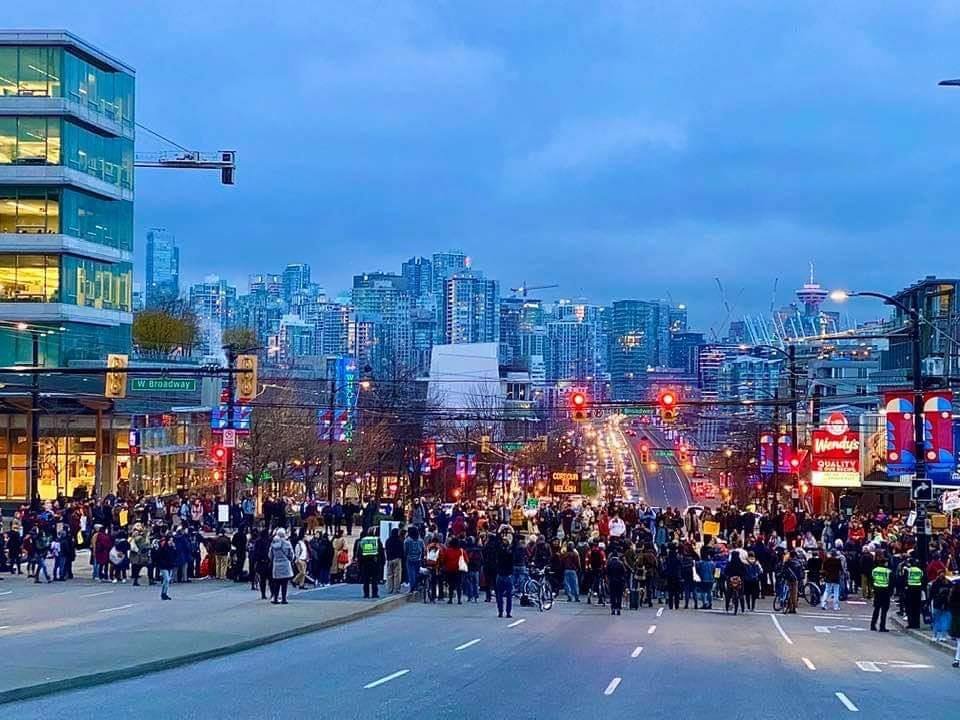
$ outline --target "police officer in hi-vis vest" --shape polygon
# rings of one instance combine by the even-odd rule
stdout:
[[[919,561],[914,554],[910,559],[909,565],[906,569],[906,595],[905,600],[908,624],[909,629],[919,629],[921,617],[922,591],[925,579],[923,570],[919,567]]]
[[[385,550],[378,536],[376,526],[369,528],[364,536],[360,538],[358,542],[359,566],[364,598],[379,598],[378,588],[381,576],[381,569],[385,563]]]
[[[890,606],[892,572],[887,565],[883,552],[878,550],[876,557],[876,564],[872,571],[871,576],[874,593],[873,602],[874,608],[871,623],[871,631],[878,631],[877,623],[879,618],[879,632],[888,632],[886,625],[887,614]]]

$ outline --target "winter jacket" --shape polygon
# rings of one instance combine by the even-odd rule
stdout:
[[[293,561],[294,557],[292,545],[287,539],[275,538],[270,545],[269,554],[269,558],[272,564],[272,577],[275,579],[287,579],[293,577]]]

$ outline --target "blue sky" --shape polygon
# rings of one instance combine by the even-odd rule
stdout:
[[[138,69],[138,120],[192,148],[238,150],[238,186],[221,188],[213,174],[138,170],[137,238],[150,226],[167,226],[178,235],[186,281],[214,271],[244,286],[246,275],[305,260],[330,293],[347,288],[354,272],[398,268],[403,258],[460,246],[505,287],[522,281],[559,283],[558,294],[604,302],[623,297],[671,297],[690,306],[692,321],[706,330],[723,316],[714,277],[720,276],[740,313],[768,308],[775,277],[779,278],[778,305],[803,281],[812,258],[825,285],[892,291],[926,274],[956,275],[960,166],[960,91],[936,87],[938,79],[960,76],[960,4],[952,2],[895,3],[751,2],[456,2],[440,0],[363,2],[153,1],[6,3],[3,23],[10,27],[66,27]],[[865,319],[881,312],[864,301],[856,313]]]

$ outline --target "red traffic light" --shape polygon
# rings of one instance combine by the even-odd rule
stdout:
[[[658,398],[658,401],[661,406],[668,407],[674,407],[677,403],[677,395],[672,391],[666,390],[661,392]]]
[[[809,491],[809,485],[807,482],[803,481],[800,484],[800,492],[802,495],[806,495]]]
[[[798,458],[794,457],[790,459],[790,464],[791,468],[795,469],[799,468],[800,464],[800,460]]]
[[[571,396],[570,400],[572,405],[577,408],[581,408],[585,406],[586,402],[586,397],[584,393],[580,392],[574,392]]]
[[[213,460],[219,463],[225,462],[226,454],[226,450],[222,445],[217,445],[212,448],[211,453]]]

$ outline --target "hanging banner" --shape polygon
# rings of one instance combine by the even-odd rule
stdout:
[[[763,431],[760,435],[760,473],[768,475],[774,473],[774,435],[772,431]],[[781,434],[777,439],[777,457],[778,473],[791,473],[793,469],[790,462],[794,455],[792,445],[792,440],[789,434]]]
[[[939,390],[924,393],[923,417],[924,421],[924,450],[926,465],[926,477],[937,482],[949,481],[956,466],[953,438],[953,425],[952,390]]]
[[[886,455],[887,473],[890,478],[898,479],[900,475],[916,473],[916,463],[914,433],[914,396],[912,390],[885,392],[884,401],[886,420]]]
[[[769,431],[762,431],[759,438],[760,457],[759,468],[761,474],[773,474],[774,469],[773,458],[773,433]]]
[[[861,486],[860,461],[860,442],[858,433],[849,430],[846,418],[842,413],[837,412],[830,415],[823,429],[812,431],[812,443],[811,480],[813,485],[819,487],[857,487]]]

